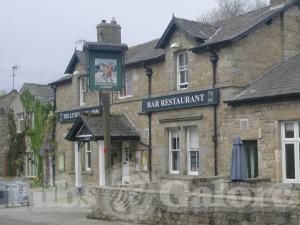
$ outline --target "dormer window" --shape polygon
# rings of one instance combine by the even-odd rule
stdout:
[[[80,100],[79,98],[80,102],[80,106],[84,106],[86,102],[86,88],[87,86],[86,81],[86,77],[84,76],[82,77],[81,77],[79,81],[80,81],[79,88]]]
[[[182,52],[179,52],[177,55],[177,89],[184,89],[188,87],[188,55],[186,51]]]

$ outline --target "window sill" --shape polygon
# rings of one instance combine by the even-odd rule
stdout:
[[[82,170],[81,175],[93,175],[93,172],[91,171],[83,171]],[[71,175],[75,175],[75,171],[72,171],[68,173]]]
[[[217,180],[224,179],[228,179],[228,177],[222,176],[205,177],[192,175],[188,175],[172,174],[163,175],[161,178],[163,179],[167,179],[182,180],[199,180],[204,182]]]
[[[124,99],[133,97],[133,95],[129,95],[125,96],[119,96],[118,99]]]
[[[149,171],[147,170],[136,170],[136,172],[142,172],[147,173]]]

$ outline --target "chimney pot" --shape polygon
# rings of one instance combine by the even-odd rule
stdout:
[[[112,17],[111,24],[117,24],[117,22],[115,18],[116,17]]]
[[[113,17],[110,23],[107,23],[106,20],[102,20],[102,22],[96,26],[97,30],[97,42],[102,43],[108,43],[121,44],[121,26],[117,24],[117,22],[114,17]]]

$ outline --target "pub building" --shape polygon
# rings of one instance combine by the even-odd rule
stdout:
[[[274,183],[300,183],[300,175],[299,153],[300,147],[300,44],[299,1],[271,0],[270,6],[211,25],[184,19],[173,17],[161,37],[158,39],[129,48],[125,56],[123,84],[123,91],[111,93],[111,149],[107,153],[103,147],[103,126],[100,115],[101,111],[99,93],[90,91],[88,80],[88,57],[85,51],[75,51],[65,72],[65,76],[50,84],[55,88],[56,108],[58,119],[56,131],[57,148],[57,181],[65,185],[80,187],[87,187],[95,185],[113,185],[147,183],[151,181],[161,182],[172,179],[193,181],[218,178],[229,179],[231,162],[232,139],[238,135],[243,141],[247,156],[248,178],[258,182],[262,180]],[[97,27],[97,42],[102,43],[121,43],[121,28],[114,19],[110,22],[102,21]]]

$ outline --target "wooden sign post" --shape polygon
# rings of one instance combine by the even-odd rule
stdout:
[[[99,91],[101,96],[102,104],[102,118],[104,134],[104,149],[103,149],[105,156],[105,181],[106,185],[111,183],[109,171],[111,170],[111,153],[110,118],[110,93],[113,91],[121,91],[123,87],[123,73],[124,57],[125,53],[128,49],[128,46],[123,44],[107,44],[92,42],[86,42],[84,46],[84,50],[88,52],[89,58],[89,85],[91,91]]]

